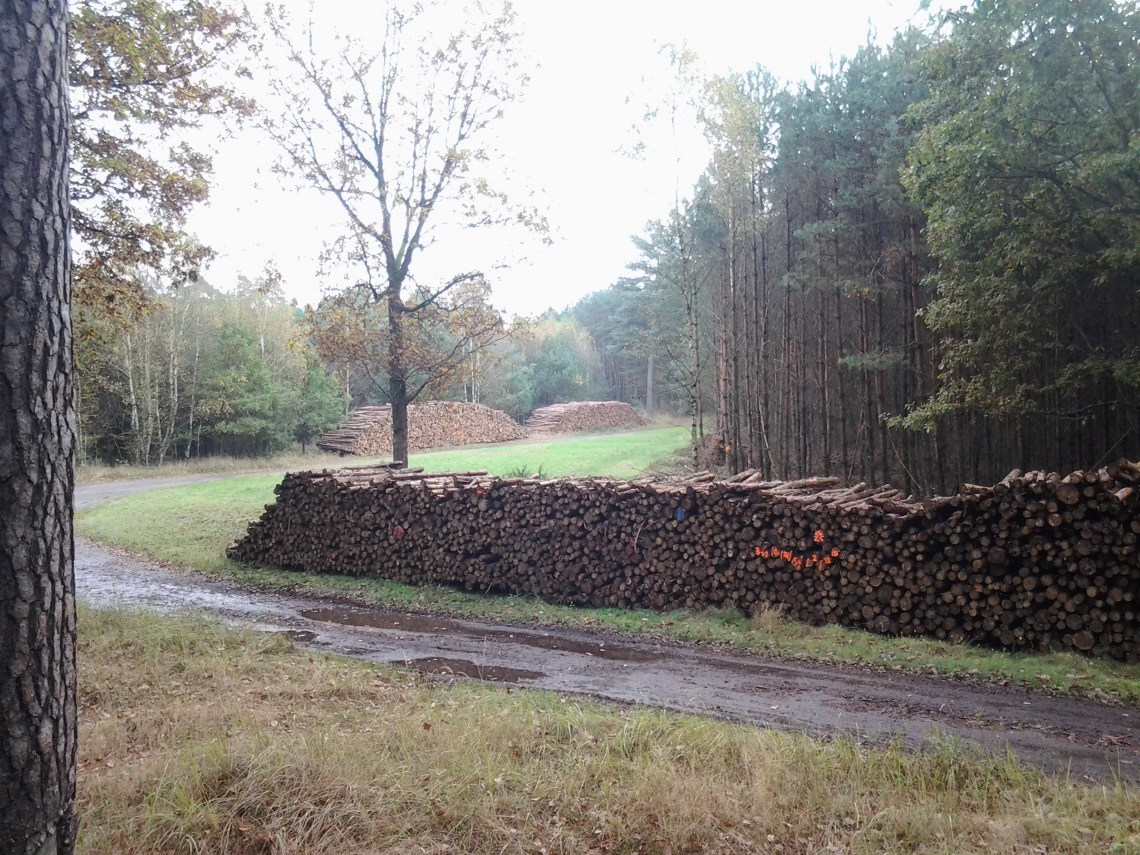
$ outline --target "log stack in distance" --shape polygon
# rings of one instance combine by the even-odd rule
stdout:
[[[480,404],[442,401],[429,401],[408,405],[408,443],[411,451],[450,446],[509,441],[526,438],[527,431],[505,413]],[[364,456],[377,456],[392,453],[391,406],[362,407],[353,412],[344,424],[318,438],[316,445],[325,451]]]
[[[857,626],[884,634],[919,635],[1015,649],[1068,649],[1132,661],[1140,659],[1140,492],[1140,465],[1122,461],[1108,468],[1067,475],[1015,471],[995,486],[965,485],[957,496],[921,501],[903,497],[893,487],[840,486],[830,477],[772,483],[751,470],[721,481],[706,472],[682,480],[566,478],[548,480],[491,477],[481,472],[445,473],[369,468],[288,474],[277,488],[277,500],[227,553],[244,562],[310,571],[376,577],[414,584],[453,584],[470,590],[538,596],[553,603],[652,609],[780,606],[792,620]]]
[[[629,403],[615,401],[599,402],[571,402],[552,405],[535,410],[527,421],[526,426],[531,435],[550,433],[564,433],[638,426],[645,424],[644,420]]]

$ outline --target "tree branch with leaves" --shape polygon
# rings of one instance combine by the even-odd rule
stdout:
[[[93,317],[130,318],[146,299],[135,272],[142,267],[178,282],[194,276],[212,253],[184,232],[185,219],[193,206],[206,200],[212,164],[209,154],[180,137],[210,117],[242,117],[251,114],[253,103],[241,95],[233,81],[247,73],[240,60],[251,30],[243,7],[220,0],[81,0],[73,5],[69,33],[69,83],[73,120],[70,180],[76,245],[75,292],[79,305]]]

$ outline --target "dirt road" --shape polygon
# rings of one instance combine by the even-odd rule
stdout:
[[[450,678],[472,677],[502,683],[586,695],[612,702],[647,705],[822,736],[844,735],[861,742],[882,743],[897,737],[916,748],[949,736],[985,750],[1012,750],[1020,759],[1053,773],[1070,773],[1072,777],[1109,783],[1114,777],[1140,784],[1140,708],[1112,706],[1039,692],[869,669],[780,661],[678,645],[647,643],[600,633],[505,625],[413,615],[243,589],[187,572],[173,571],[78,540],[75,572],[80,601],[93,605],[120,605],[166,611],[201,610],[230,623],[287,633],[302,647],[412,668]],[[78,487],[76,507],[85,508],[108,498],[184,481],[164,481]]]

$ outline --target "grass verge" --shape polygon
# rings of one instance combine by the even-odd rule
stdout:
[[[1140,852],[1140,793],[1120,786],[1095,787],[1049,778],[1005,757],[975,757],[950,744],[922,753],[828,741],[643,709],[615,710],[586,700],[465,681],[443,686],[401,671],[299,651],[283,638],[229,630],[203,620],[83,609],[80,614],[80,852],[92,855],[223,852],[235,855],[354,853],[672,853],[1013,853]]]

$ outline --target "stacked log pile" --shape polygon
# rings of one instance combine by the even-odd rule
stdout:
[[[320,436],[314,444],[325,451],[372,456],[385,453],[377,447],[384,442],[382,436],[387,435],[387,451],[391,451],[391,406],[370,406],[361,408],[350,413],[346,421],[334,429]]]
[[[707,473],[672,481],[567,478],[548,480],[490,477],[480,472],[426,474],[417,470],[356,469],[288,474],[277,489],[278,499],[228,552],[236,560],[304,570],[379,577],[415,584],[456,584],[471,590],[536,595],[555,603],[663,609],[732,605],[749,612],[762,604],[780,605],[791,618],[814,623],[838,623],[890,634],[923,635],[1011,648],[1071,649],[1128,660],[1140,659],[1140,552],[1140,466],[1124,462],[1103,470],[1060,475],[1014,472],[994,487],[966,486],[958,496],[920,502],[891,488],[841,487],[831,478],[769,483],[752,471],[722,481]]]
[[[430,401],[408,405],[408,441],[410,450],[421,450],[445,446],[507,441],[525,438],[527,431],[505,413],[480,404],[442,401]],[[320,437],[315,444],[326,451],[367,456],[390,454],[392,450],[391,406],[362,407],[352,413],[344,424]]]
[[[525,424],[530,434],[555,433],[564,433],[625,427],[641,426],[645,421],[630,404],[616,401],[592,402],[571,402],[552,405],[535,410]]]

